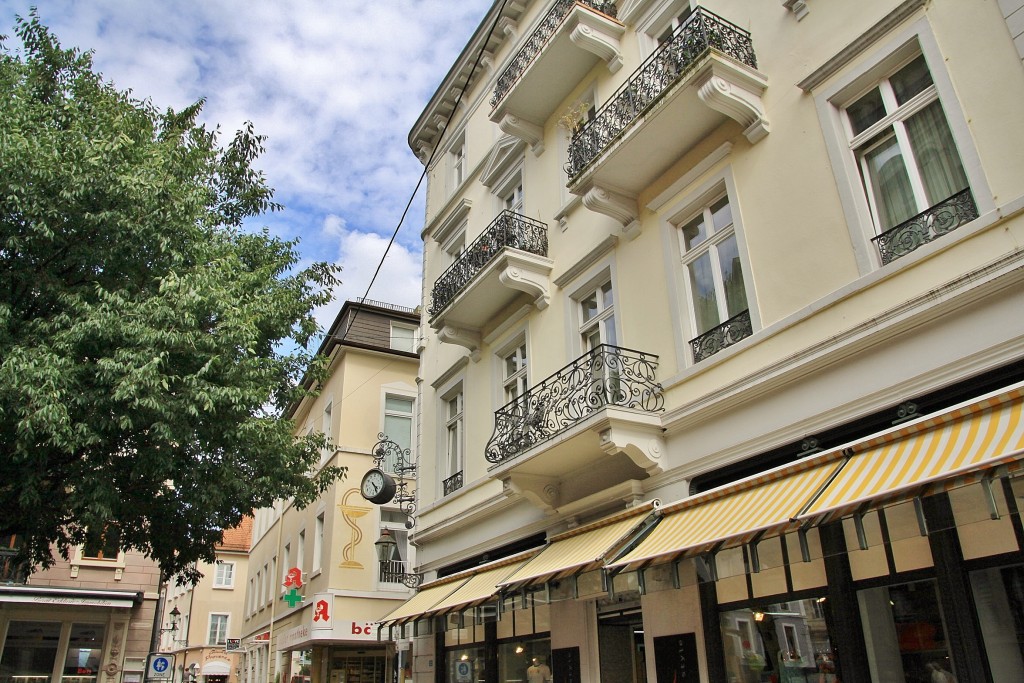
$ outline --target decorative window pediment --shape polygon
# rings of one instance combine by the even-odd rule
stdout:
[[[486,158],[481,175],[481,181],[487,188],[492,189],[497,182],[506,175],[511,168],[523,159],[526,143],[522,140],[507,134],[497,141]]]

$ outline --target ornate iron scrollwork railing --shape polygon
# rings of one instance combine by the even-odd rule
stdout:
[[[406,575],[406,562],[401,560],[378,561],[379,571],[379,581],[386,583],[403,583],[403,579]]]
[[[458,293],[506,246],[546,257],[548,246],[546,224],[505,209],[491,224],[435,282],[429,312],[434,317],[448,306]]]
[[[706,9],[698,7],[676,30],[671,37],[656,50],[607,101],[591,120],[581,127],[570,143],[565,170],[570,179],[575,178],[671,87],[680,80],[712,49],[756,69],[757,64],[750,33],[738,27]]]
[[[694,357],[694,362],[698,362],[751,335],[752,327],[749,309],[742,312],[690,341]]]
[[[443,480],[443,495],[447,496],[462,488],[463,484],[463,471],[460,470],[451,476]]]
[[[969,188],[959,192],[895,227],[873,238],[880,253],[882,264],[884,265],[913,251],[919,247],[945,234],[978,217],[979,213]]]
[[[490,102],[492,108],[497,106],[512,88],[557,30],[576,4],[588,6],[611,17],[616,17],[616,8],[613,0],[557,0],[520,50],[497,79],[494,92]]]
[[[655,379],[658,358],[654,355],[604,344],[583,355],[495,412],[495,429],[485,449],[485,457],[489,462],[498,464],[514,458],[531,448],[552,438],[605,407],[615,406],[653,412],[662,411],[664,404],[661,386]]]

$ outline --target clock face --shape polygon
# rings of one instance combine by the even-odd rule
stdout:
[[[395,495],[396,489],[396,483],[392,477],[378,469],[375,468],[368,471],[364,476],[361,483],[361,493],[364,498],[372,503],[383,504],[391,501]]]

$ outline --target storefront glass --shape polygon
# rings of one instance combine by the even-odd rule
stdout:
[[[73,624],[70,631],[68,647],[63,670],[63,683],[86,683],[97,679],[101,656],[106,630],[104,624]]]
[[[472,646],[470,647],[453,648],[446,651],[446,683],[474,683],[485,680],[485,655],[483,646]]]
[[[541,639],[509,642],[500,644],[498,648],[498,663],[499,675],[498,680],[502,683],[544,683],[551,680],[550,659],[551,650],[549,638]]]
[[[62,627],[61,622],[10,621],[0,664],[0,683],[37,683],[49,680],[55,664]]]
[[[832,643],[825,619],[823,602],[817,598],[762,605],[722,612],[720,618],[729,683],[790,683],[794,682],[837,683]]]
[[[972,572],[970,576],[978,619],[981,628],[993,683],[1016,683],[1024,680],[1024,566],[1018,566],[995,568]]]
[[[384,656],[364,656],[342,651],[332,651],[330,659],[330,668],[329,679],[330,683],[380,683],[385,681],[385,675],[386,661]]]
[[[909,682],[951,680],[952,669],[934,581],[929,580],[861,590],[857,592],[870,672],[873,681],[905,681]]]

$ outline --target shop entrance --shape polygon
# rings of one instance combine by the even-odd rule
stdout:
[[[599,614],[598,619],[598,642],[601,677],[602,681],[620,683],[647,683],[643,624],[641,611],[638,609],[634,611]]]

